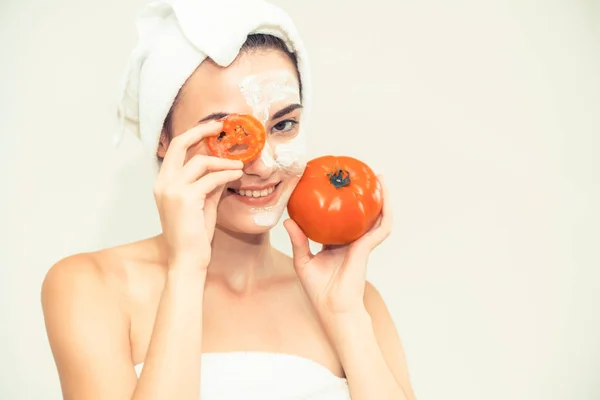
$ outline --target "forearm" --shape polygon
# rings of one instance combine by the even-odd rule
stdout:
[[[369,314],[365,309],[356,312],[326,318],[327,322],[327,328],[338,353],[347,378],[352,400],[409,400],[392,373],[384,358],[376,338]]]
[[[200,380],[202,333],[202,316],[205,273],[199,271],[184,271],[172,268],[166,280],[157,313],[152,335],[141,375],[132,398],[134,400],[174,399],[191,400],[198,400],[200,396]]]

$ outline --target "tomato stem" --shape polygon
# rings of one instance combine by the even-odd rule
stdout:
[[[337,189],[350,185],[351,182],[349,172],[338,168],[335,172],[332,172],[327,175],[331,184]]]

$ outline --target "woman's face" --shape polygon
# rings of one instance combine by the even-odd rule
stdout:
[[[209,61],[202,63],[185,84],[172,114],[171,124],[173,136],[177,136],[203,121],[220,118],[230,113],[242,113],[251,114],[264,124],[267,134],[267,142],[260,157],[244,166],[242,179],[229,183],[224,191],[218,209],[217,226],[234,232],[255,234],[268,231],[279,221],[290,196],[305,168],[305,134],[301,128],[302,111],[298,78],[295,67],[286,54],[273,50],[254,50],[243,54],[227,68],[223,68]],[[209,154],[205,144],[201,143],[190,151],[189,157],[198,154]]]

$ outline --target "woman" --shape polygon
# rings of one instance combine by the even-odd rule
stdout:
[[[125,124],[132,124],[160,162],[154,192],[162,228],[161,235],[118,247],[68,257],[53,265],[43,284],[42,297],[47,331],[65,399],[322,399],[357,400],[414,399],[401,344],[385,304],[374,287],[364,280],[368,253],[388,236],[391,225],[389,201],[384,187],[384,207],[380,221],[368,233],[349,246],[326,249],[311,255],[306,237],[291,219],[284,222],[293,246],[293,260],[270,246],[269,232],[282,215],[288,199],[303,172],[302,145],[309,84],[304,49],[284,12],[260,1],[243,0],[232,12],[231,2],[203,1],[153,2],[140,23],[141,41],[134,54],[124,93],[136,100],[120,108]],[[204,139],[222,132],[222,118],[231,113],[252,114],[264,124],[269,138],[260,158],[245,164],[210,155]],[[228,13],[228,28],[219,28],[222,14]],[[181,79],[174,87],[167,87],[177,73]]]

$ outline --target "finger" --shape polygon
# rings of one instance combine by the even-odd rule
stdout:
[[[334,245],[330,244],[326,244],[322,246],[322,250],[331,251],[343,250],[347,248],[348,246],[348,244],[340,244]]]
[[[324,245],[320,248],[322,252],[326,252],[330,255],[334,257],[338,256],[339,255],[343,255],[350,249],[351,245],[351,242],[350,244],[336,245]]]
[[[205,197],[221,186],[241,178],[243,174],[243,170],[223,170],[221,171],[212,172],[208,174],[191,184],[198,196],[203,196]]]
[[[390,235],[393,223],[391,204],[388,188],[383,181],[383,177],[379,176],[379,180],[382,192],[382,210],[380,215],[374,225],[360,240],[361,242],[365,242],[371,249],[376,247]]]
[[[210,121],[198,125],[172,139],[170,142],[163,161],[161,169],[165,169],[166,171],[170,171],[181,168],[184,164],[189,147],[197,143],[206,137],[214,136],[220,133],[222,129],[223,123],[218,121]]]
[[[365,235],[366,236],[373,233],[374,232],[379,229],[382,223],[383,209],[382,210],[370,229],[369,229]]]
[[[308,239],[296,222],[291,219],[284,220],[284,226],[290,238],[292,246],[294,265],[296,269],[301,269],[313,258],[313,254],[311,252]]]
[[[230,160],[213,156],[195,155],[185,164],[180,177],[181,181],[185,183],[190,183],[199,179],[209,171],[230,170],[242,170],[244,165],[242,161],[238,160]]]

